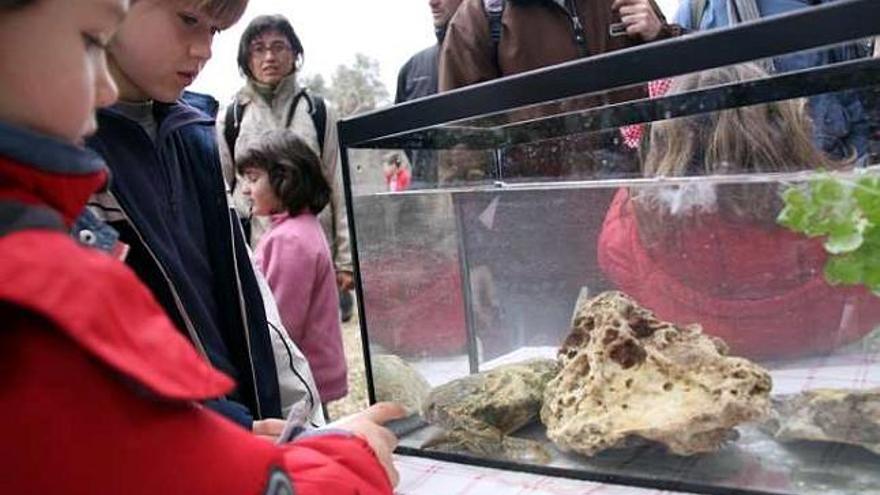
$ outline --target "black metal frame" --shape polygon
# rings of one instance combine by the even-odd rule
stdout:
[[[570,97],[610,90],[658,79],[668,78],[707,69],[751,61],[874,36],[879,32],[880,2],[873,0],[841,0],[834,2],[738,26],[691,34],[684,38],[670,39],[562,64],[479,84],[342,120],[338,124],[341,145],[347,147],[367,147],[372,140],[479,116]]]
[[[452,194],[452,200],[455,219],[455,230],[458,241],[457,250],[459,257],[459,264],[462,294],[465,307],[465,324],[469,373],[474,374],[479,372],[479,361],[477,341],[475,329],[475,321],[472,300],[468,255],[468,250],[465,244],[464,227],[461,220],[463,216],[457,194]]]
[[[407,140],[406,135],[436,126],[575,96],[605,91],[654,80],[880,35],[880,0],[840,0],[833,3],[739,26],[691,35],[684,39],[666,40],[480,84],[343,120],[338,123],[346,205],[352,209],[353,199],[348,148],[426,147],[425,138]],[[707,99],[703,108],[684,107],[675,111],[681,116],[708,111],[875,84],[880,80],[880,61],[864,60],[776,76],[760,81],[740,83],[696,92]],[[479,148],[496,148],[523,142],[523,131],[536,132],[545,138],[558,136],[555,132],[587,132],[603,128],[593,119],[600,112],[612,112],[615,125],[643,122],[665,114],[672,104],[680,105],[682,98],[670,97],[646,100],[519,123],[500,129],[455,131],[480,136],[483,140]],[[404,454],[503,469],[633,486],[678,490],[709,494],[767,495],[767,492],[669,480],[661,480],[524,464],[402,447],[397,452]],[[368,395],[371,404],[376,402],[362,282],[355,276]],[[354,269],[359,275],[360,266],[355,215],[349,213],[349,223]]]
[[[362,148],[379,149],[447,149],[451,148],[476,150],[491,149],[498,151],[506,147],[576,134],[614,129],[623,126],[746,106],[843,90],[861,88],[880,84],[880,57],[835,63],[817,68],[784,73],[757,80],[731,83],[662,97],[629,101],[607,106],[570,112],[489,128],[461,127],[438,127],[372,140],[363,144]]]

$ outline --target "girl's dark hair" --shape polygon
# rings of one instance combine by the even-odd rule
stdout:
[[[288,19],[281,14],[275,15],[265,15],[254,18],[245,29],[240,40],[237,60],[240,71],[249,79],[255,79],[250,69],[249,63],[250,57],[250,45],[261,34],[272,31],[276,31],[282,34],[288,41],[294,52],[295,60],[294,71],[300,66],[304,58],[304,48]]]
[[[236,168],[239,174],[250,168],[259,168],[267,171],[269,181],[274,193],[288,213],[296,215],[304,208],[308,208],[316,216],[330,202],[331,188],[323,173],[320,159],[308,144],[293,132],[286,130],[269,130],[256,137],[236,161]]]

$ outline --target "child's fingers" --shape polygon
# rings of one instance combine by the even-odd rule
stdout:
[[[361,413],[360,413],[365,418],[378,424],[383,424],[389,421],[402,418],[406,416],[406,411],[401,405],[389,402],[380,402],[368,408]]]

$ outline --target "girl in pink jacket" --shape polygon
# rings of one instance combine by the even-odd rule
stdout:
[[[266,278],[276,299],[282,320],[290,336],[303,351],[310,364],[323,404],[347,395],[346,366],[342,342],[336,276],[330,250],[317,217],[318,213],[329,203],[331,189],[322,172],[319,158],[303,140],[290,130],[272,130],[263,134],[245,148],[236,161],[237,172],[244,177],[243,192],[252,202],[252,214],[272,217],[270,229],[260,240],[256,247],[255,262]]]

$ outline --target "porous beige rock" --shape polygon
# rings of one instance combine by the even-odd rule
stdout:
[[[558,354],[563,370],[546,387],[541,415],[549,438],[562,449],[590,456],[606,449],[629,445],[632,440],[644,439],[664,444],[673,454],[688,455],[715,451],[727,440],[737,437],[734,426],[744,422],[761,420],[769,414],[771,379],[767,371],[746,359],[726,356],[727,346],[719,339],[702,334],[699,324],[681,327],[660,320],[621,292],[607,292],[578,303],[573,320],[573,327]]]
[[[779,440],[784,442],[802,440],[839,443],[860,446],[880,455],[880,388],[864,390],[840,389],[816,389],[793,395],[773,399],[772,416],[763,428]]]

